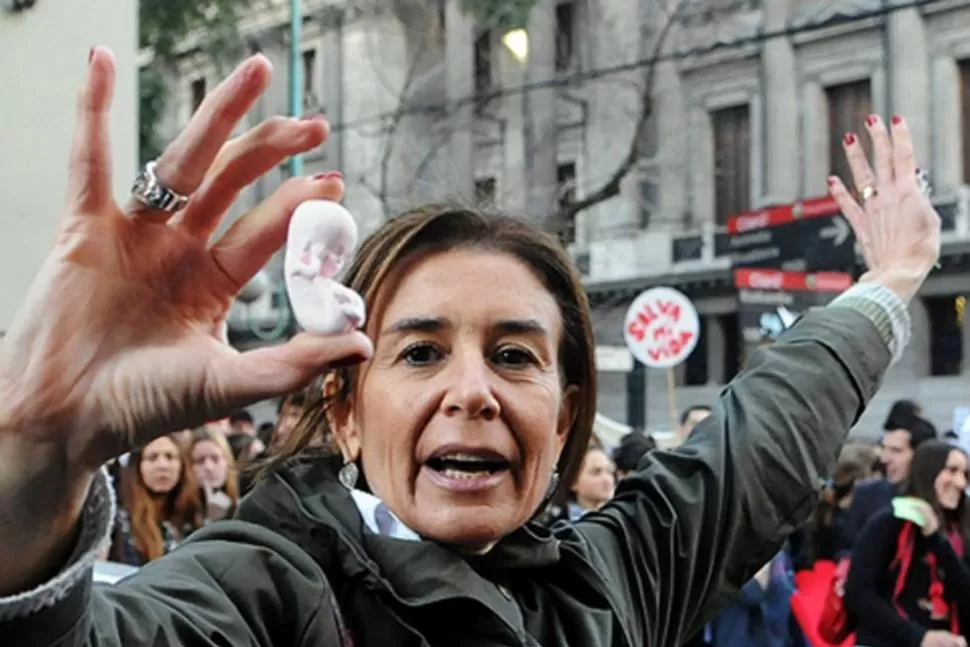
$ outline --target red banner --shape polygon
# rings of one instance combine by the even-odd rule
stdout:
[[[768,269],[753,269],[742,268],[734,270],[734,278],[735,286],[740,289],[773,290],[791,292],[826,292],[839,293],[849,288],[853,283],[853,278],[851,274],[834,272],[818,272],[814,273],[796,272]]]
[[[824,196],[800,201],[792,204],[770,207],[764,209],[737,214],[729,218],[727,224],[727,231],[731,234],[737,234],[746,231],[785,224],[796,220],[835,215],[841,212],[840,208],[833,198],[829,196]]]

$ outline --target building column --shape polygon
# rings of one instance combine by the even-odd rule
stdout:
[[[558,127],[556,109],[557,89],[550,86],[536,88],[523,93],[525,138],[526,143],[527,213],[530,218],[537,219],[540,224],[562,226],[554,216],[557,208],[558,180],[557,168],[558,138]],[[531,10],[528,26],[529,48],[526,70],[527,84],[546,84],[556,76],[555,65],[557,46],[556,0],[540,0]]]
[[[764,168],[763,196],[776,204],[791,203],[799,198],[799,167],[802,156],[799,145],[799,111],[792,107],[798,105],[798,86],[794,51],[789,37],[777,37],[766,40],[761,59],[765,87],[762,96],[764,115],[764,154],[762,161]],[[790,0],[765,0],[765,30],[770,33],[784,30],[790,10]]]
[[[917,7],[893,10],[888,14],[887,23],[888,48],[887,59],[889,70],[889,111],[905,117],[913,140],[914,150],[924,165],[928,164],[931,153],[930,142],[930,91],[929,58],[925,25]]]
[[[448,0],[446,7],[446,54],[445,58],[448,101],[465,100],[475,94],[475,41],[476,31],[473,18],[461,8],[461,0]],[[458,198],[469,203],[475,200],[474,135],[474,106],[467,102],[453,111],[449,145],[450,159],[449,180]]]

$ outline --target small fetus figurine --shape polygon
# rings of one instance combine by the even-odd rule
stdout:
[[[311,200],[302,203],[293,214],[289,227],[284,261],[285,283],[297,322],[308,332],[325,335],[346,332],[362,326],[365,321],[365,305],[359,294],[333,279],[356,246],[358,233],[354,217],[344,208],[335,202],[323,200]]]

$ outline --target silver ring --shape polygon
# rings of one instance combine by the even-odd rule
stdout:
[[[922,169],[917,169],[916,174],[916,178],[917,186],[923,195],[931,195],[933,188],[930,181],[928,172]]]
[[[189,202],[189,197],[178,193],[163,184],[159,179],[156,172],[156,160],[147,163],[136,178],[132,186],[131,195],[134,199],[150,208],[170,213],[174,213],[182,209]]]

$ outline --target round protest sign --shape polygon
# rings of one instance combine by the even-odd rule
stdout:
[[[655,368],[669,368],[679,365],[687,358],[697,345],[700,332],[700,324],[697,312],[689,298],[675,289],[664,287],[656,287],[641,293],[632,303],[627,312],[624,323],[624,336],[627,346],[635,358],[647,366]]]

